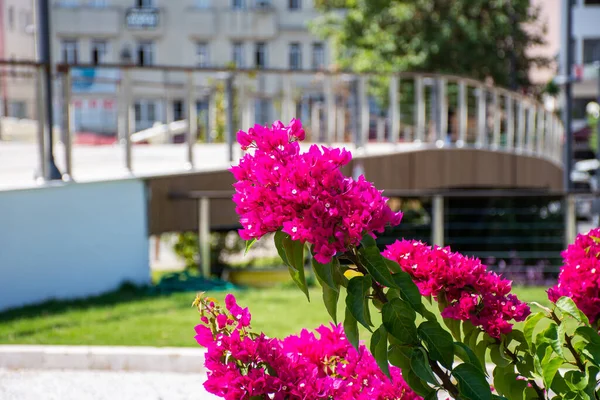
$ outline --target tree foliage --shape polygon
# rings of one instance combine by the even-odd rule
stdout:
[[[525,88],[529,87],[528,70],[533,66],[544,66],[550,64],[551,59],[527,54],[526,48],[544,44],[545,28],[539,18],[539,9],[531,5],[529,0],[316,0],[315,5],[323,14],[313,24],[314,30],[320,35],[331,39],[335,49],[335,57],[341,69],[366,70],[382,72],[413,71],[436,72],[463,75],[482,80],[490,78],[498,85]]]

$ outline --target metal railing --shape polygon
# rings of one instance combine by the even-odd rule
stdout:
[[[60,105],[60,140],[64,145],[62,165],[66,174],[77,177],[76,166],[73,162],[73,135],[79,123],[75,120],[73,103],[91,94],[73,87],[102,84],[112,87],[112,91],[101,95],[114,100],[118,110],[116,120],[107,117],[105,124],[114,124],[114,133],[122,148],[123,166],[130,171],[136,170],[132,136],[135,140],[170,142],[175,135],[183,136],[186,148],[180,169],[202,168],[202,163],[195,154],[198,143],[226,143],[226,160],[233,161],[236,156],[235,132],[258,123],[264,124],[277,119],[288,122],[292,117],[300,118],[306,127],[307,141],[331,144],[350,144],[367,152],[375,143],[387,143],[395,145],[385,147],[386,151],[393,151],[403,144],[411,144],[420,148],[474,148],[528,155],[561,164],[561,151],[564,133],[560,119],[533,98],[471,79],[447,75],[420,73],[381,74],[322,71],[297,71],[270,69],[244,70],[166,66],[136,66],[116,64],[82,65],[58,65],[55,76],[60,88],[54,103]],[[38,121],[43,122],[43,65],[29,62],[0,61],[0,68],[20,66],[31,68],[36,81],[36,96],[38,108]],[[159,109],[145,127],[141,127],[135,106],[138,99],[150,99]],[[47,157],[42,136],[43,123],[39,123],[39,157]],[[184,105],[178,122],[173,110],[175,103]],[[80,71],[94,71],[88,75]]]

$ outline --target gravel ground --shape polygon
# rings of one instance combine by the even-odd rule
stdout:
[[[61,370],[10,370],[0,369],[0,400],[7,400],[137,400],[141,399],[148,400],[214,400],[218,398],[206,393],[202,385],[205,376],[194,374],[133,372],[85,371]]]

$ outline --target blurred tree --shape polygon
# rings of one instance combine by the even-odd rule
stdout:
[[[491,79],[498,85],[528,89],[531,85],[527,74],[531,66],[547,66],[553,60],[544,57],[527,54],[528,47],[544,44],[545,27],[539,22],[539,9],[533,6],[529,0],[315,0],[315,5],[323,13],[312,25],[317,34],[332,39],[337,65],[340,69],[367,70],[382,72],[413,71],[437,72],[463,75],[480,80]]]

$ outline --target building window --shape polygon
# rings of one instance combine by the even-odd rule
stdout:
[[[600,39],[583,39],[583,63],[586,64],[593,63],[600,60]]]
[[[11,101],[10,103],[9,101],[8,113],[10,118],[11,117],[22,119],[27,117],[27,106],[25,101]]]
[[[267,48],[266,43],[262,42],[257,42],[255,48],[255,64],[256,68],[266,68],[267,64]]]
[[[292,10],[300,10],[302,5],[301,2],[301,0],[289,0],[289,9]]]
[[[152,8],[156,7],[155,0],[135,0],[135,6],[138,8]]]
[[[194,6],[197,8],[202,9],[206,9],[210,8],[211,4],[210,5],[210,0],[195,0],[194,2]]]
[[[173,120],[176,121],[184,120],[185,118],[184,108],[184,104],[183,100],[179,99],[173,101]]]
[[[196,48],[197,64],[200,67],[207,67],[210,65],[209,56],[209,47],[208,43],[204,42],[200,42],[196,44]]]
[[[157,120],[156,115],[156,102],[152,100],[137,100],[134,105],[135,120],[136,124],[136,130],[146,129],[152,126]]]
[[[232,60],[236,68],[244,68],[244,48],[243,43],[239,42],[235,42],[234,44],[233,42],[233,51]]]
[[[325,66],[325,58],[324,47],[323,43],[313,43],[312,48],[312,68],[315,70],[323,69]]]
[[[240,9],[246,9],[246,0],[232,0],[232,8],[235,9],[239,10]]]
[[[289,48],[289,68],[292,70],[298,70],[302,69],[302,59],[301,48],[300,43],[290,43]]]
[[[107,62],[108,52],[108,42],[105,40],[92,40],[91,45],[91,63],[96,65]]]
[[[261,9],[267,9],[271,8],[272,4],[271,5],[271,0],[255,0],[254,4],[256,8]]]
[[[271,119],[270,110],[271,112],[271,100],[263,98],[255,99],[255,120],[257,124],[263,125],[268,124]]]
[[[148,66],[153,65],[154,61],[154,43],[150,41],[138,42],[137,53],[137,57],[138,65],[143,66]]]
[[[69,39],[69,40],[61,40],[61,46],[62,62],[69,64],[78,64],[78,44],[77,40],[73,40]]]

